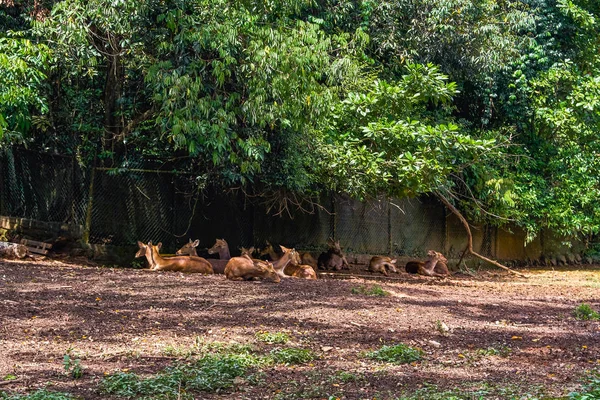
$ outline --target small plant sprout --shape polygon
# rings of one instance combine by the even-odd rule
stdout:
[[[600,314],[596,311],[588,304],[583,303],[576,307],[573,313],[575,318],[579,320],[600,320]]]

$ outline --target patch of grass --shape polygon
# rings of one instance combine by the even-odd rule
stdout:
[[[35,392],[28,394],[19,394],[9,395],[5,393],[0,392],[0,399],[5,400],[73,400],[76,398],[66,393],[48,391],[44,389],[45,390],[39,390]]]
[[[377,285],[374,285],[369,287],[365,286],[361,286],[352,288],[351,292],[354,294],[358,294],[371,296],[375,296],[384,297],[389,296],[390,293],[384,290],[381,286]]]
[[[505,358],[509,356],[512,350],[507,346],[502,345],[500,346],[491,346],[487,348],[483,348],[476,350],[476,354],[483,356],[498,356],[503,357]]]
[[[220,345],[211,344],[210,346],[215,352],[203,356],[195,362],[190,363],[176,364],[151,377],[143,378],[133,373],[118,373],[105,378],[102,382],[102,388],[107,393],[127,398],[144,399],[192,399],[195,392],[213,392],[233,387],[235,377],[246,377],[251,381],[247,375],[253,370],[274,363],[271,358],[254,354],[247,346],[234,344],[230,345],[220,343]]]
[[[472,383],[469,387],[455,388],[444,390],[435,385],[425,383],[423,388],[417,390],[409,394],[404,392],[397,400],[483,400],[491,399],[514,400],[559,400],[555,397],[550,397],[546,395],[543,387],[528,387],[528,390],[524,390],[521,386],[512,384],[504,385],[492,385],[486,382]]]
[[[270,352],[270,355],[275,362],[281,364],[289,365],[302,364],[311,361],[315,359],[315,355],[312,351],[308,349],[290,348],[284,348],[280,349],[275,349]]]
[[[190,357],[195,354],[194,349],[189,347],[183,346],[179,346],[168,344],[164,348],[161,352],[166,356],[170,357],[185,358]]]
[[[355,382],[361,379],[361,377],[356,374],[350,372],[344,371],[338,371],[337,373],[331,376],[330,381],[335,382],[339,382],[337,381],[344,383]]]
[[[593,309],[589,304],[583,303],[576,307],[573,313],[575,318],[579,320],[600,320],[600,314]]]
[[[282,332],[276,332],[272,333],[267,331],[260,331],[255,334],[256,339],[263,342],[270,344],[283,344],[287,343],[290,339],[289,334]]]
[[[379,361],[397,364],[409,363],[421,360],[424,352],[420,349],[411,347],[404,344],[397,344],[399,345],[390,346],[384,345],[378,350],[366,353],[366,357]]]
[[[595,400],[600,399],[600,371],[597,370],[590,373],[584,380],[584,384],[580,392],[573,392],[568,395],[570,400]]]

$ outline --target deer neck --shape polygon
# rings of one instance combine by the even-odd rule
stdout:
[[[283,271],[285,268],[290,262],[292,258],[291,252],[287,252],[278,260],[273,262],[273,266],[275,270],[279,273],[279,271]]]
[[[151,265],[152,268],[162,267],[168,264],[167,260],[161,257],[157,250],[156,251],[154,247],[152,247],[150,253],[150,257],[147,256],[148,260]]]
[[[433,271],[439,260],[436,258],[432,258],[434,259],[429,259],[425,264],[424,268],[429,271]]]
[[[218,252],[219,256],[220,259],[227,260],[231,259],[230,251],[229,250],[228,246],[224,246],[226,247],[220,247]]]

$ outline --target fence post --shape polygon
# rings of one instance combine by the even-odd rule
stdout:
[[[91,229],[92,216],[94,187],[96,170],[95,165],[95,161],[91,170],[90,184],[89,188],[88,201],[86,212],[86,216],[83,234],[82,239],[85,244],[89,244],[90,233]]]

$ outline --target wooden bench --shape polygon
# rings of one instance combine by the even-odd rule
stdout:
[[[35,241],[26,239],[21,239],[21,244],[27,247],[28,252],[38,254],[47,255],[48,251],[52,248],[52,244],[48,243]]]

